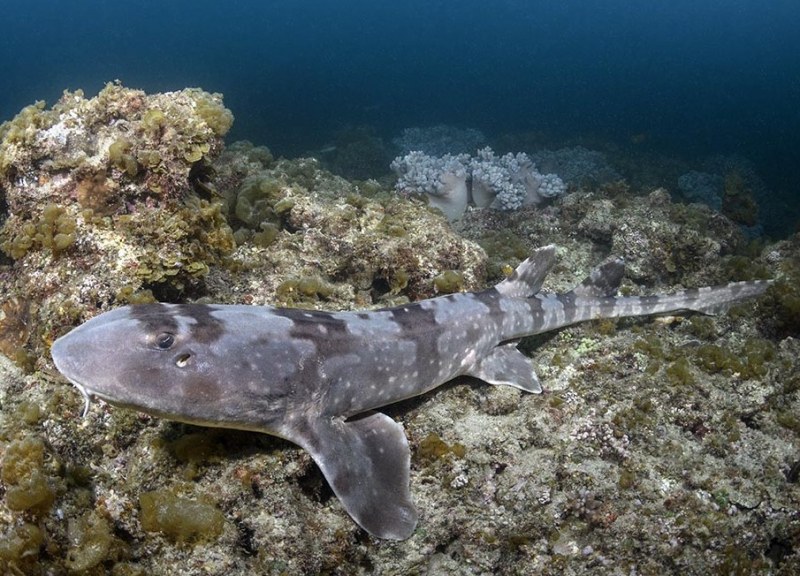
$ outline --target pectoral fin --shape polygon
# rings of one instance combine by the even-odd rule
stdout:
[[[541,393],[542,389],[539,381],[531,365],[530,360],[516,348],[516,344],[511,343],[498,346],[489,354],[480,360],[467,374],[494,385],[505,385],[512,386],[531,393]]]
[[[347,420],[335,419],[322,419],[314,422],[306,438],[298,442],[310,453],[345,509],[356,522],[369,533],[380,538],[401,540],[409,537],[417,524],[417,513],[410,499],[409,487],[410,451],[402,426],[384,414],[372,412]]]

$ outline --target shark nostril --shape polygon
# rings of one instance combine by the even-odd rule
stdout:
[[[191,354],[186,353],[181,355],[177,357],[176,362],[175,361],[177,367],[181,368],[185,367],[188,363],[189,359],[191,358]]]

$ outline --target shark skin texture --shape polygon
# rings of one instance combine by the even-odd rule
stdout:
[[[555,261],[555,246],[540,248],[504,280],[489,290],[448,295],[393,308],[361,312],[331,312],[242,305],[174,304],[158,303],[120,307],[95,317],[55,341],[51,353],[57,369],[86,397],[86,411],[94,396],[114,405],[190,424],[256,431],[288,439],[309,452],[353,521],[377,538],[400,540],[408,538],[417,526],[417,513],[409,495],[410,451],[402,425],[375,409],[429,391],[460,375],[469,375],[493,385],[512,386],[533,394],[543,390],[528,358],[515,348],[518,339],[588,320],[687,312],[710,313],[763,293],[771,281],[754,281],[685,290],[671,295],[615,297],[624,272],[624,262],[615,258],[594,269],[580,285],[564,294],[540,293],[543,280]]]

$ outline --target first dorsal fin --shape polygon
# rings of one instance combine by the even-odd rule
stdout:
[[[573,294],[579,297],[591,298],[599,298],[613,296],[617,293],[624,274],[624,261],[620,258],[615,258],[592,269],[588,277],[583,280],[582,283],[572,290]]]
[[[539,292],[546,276],[554,263],[556,250],[554,245],[549,245],[535,251],[533,255],[521,263],[508,278],[497,284],[495,288],[504,296],[515,298],[527,298]]]

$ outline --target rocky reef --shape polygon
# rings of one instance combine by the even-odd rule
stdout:
[[[582,187],[545,204],[508,211],[474,208],[453,225],[424,202],[402,197],[375,181],[354,183],[323,170],[315,159],[275,159],[267,148],[239,142],[224,148],[222,138],[233,120],[220,97],[195,89],[153,95],[111,84],[93,99],[69,92],[51,108],[36,104],[0,127],[0,291],[0,572],[10,574],[476,574],[794,574],[800,572],[800,343],[800,235],[769,245],[746,240],[737,223],[710,208],[673,202],[667,190],[631,189],[624,182]],[[568,291],[610,253],[624,256],[628,268],[621,292],[643,294],[751,278],[776,278],[765,297],[714,317],[638,319],[589,323],[521,342],[546,389],[540,397],[467,379],[386,409],[404,425],[412,450],[411,489],[421,520],[409,541],[374,541],[350,521],[307,454],[285,441],[260,434],[191,427],[96,403],[83,420],[81,395],[54,372],[48,353],[51,340],[91,316],[123,303],[156,300],[267,304],[330,309],[371,308],[492,285],[536,247],[550,243],[558,245],[558,264],[545,283],[546,290]]]

